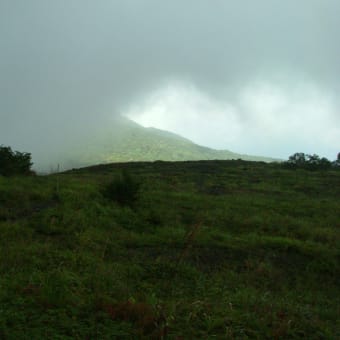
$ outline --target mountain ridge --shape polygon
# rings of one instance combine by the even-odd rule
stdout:
[[[144,127],[133,121],[125,117],[119,116],[112,120],[112,124],[105,127],[95,128],[78,139],[72,149],[68,149],[61,152],[59,157],[64,168],[68,168],[86,166],[104,163],[126,162],[137,161],[176,161],[211,160],[218,159],[222,160],[237,159],[270,162],[279,160],[274,158],[241,154],[236,153],[228,150],[217,150],[196,144],[190,140],[184,137],[172,132],[151,127]]]

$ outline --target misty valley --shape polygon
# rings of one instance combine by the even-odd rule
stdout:
[[[31,171],[30,155],[1,147],[0,159],[0,339],[140,339],[206,339],[210,338],[237,339],[334,339],[339,336],[340,256],[339,220],[340,210],[340,159],[332,163],[318,157],[296,153],[285,163],[236,160],[217,160],[170,162],[164,161],[115,163],[92,166],[41,176]]]

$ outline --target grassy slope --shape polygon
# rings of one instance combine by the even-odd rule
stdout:
[[[159,338],[166,333],[171,338],[255,338],[262,339],[283,338],[334,339],[340,337],[339,321],[340,233],[340,172],[315,172],[282,170],[279,165],[233,161],[165,163],[164,162],[119,164],[94,167],[52,176],[25,178],[0,178],[0,339],[68,339],[99,339],[151,337]],[[101,190],[121,168],[126,168],[143,183],[139,198],[134,208],[122,207],[103,198]]]
[[[67,168],[83,166],[94,164],[116,162],[143,161],[153,161],[157,160],[172,161],[197,160],[230,159],[239,159],[265,161],[272,161],[273,159],[261,157],[237,154],[227,150],[216,150],[197,145],[189,140],[173,133],[153,128],[145,128],[130,120],[121,117],[115,119],[110,127],[109,125],[104,132],[102,127],[98,130],[95,129],[82,137],[75,145],[68,146],[67,150],[63,151],[61,159],[67,158],[65,164]]]

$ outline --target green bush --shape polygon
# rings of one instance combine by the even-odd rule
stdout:
[[[19,175],[28,175],[33,174],[31,167],[33,163],[31,161],[31,153],[24,153],[16,151],[14,153],[10,147],[1,145],[0,148],[0,175],[6,176]]]
[[[140,189],[140,184],[134,179],[131,176],[127,171],[122,171],[122,173],[111,181],[106,187],[104,193],[107,198],[113,201],[115,201],[121,205],[125,205],[132,206],[137,199],[138,193]]]

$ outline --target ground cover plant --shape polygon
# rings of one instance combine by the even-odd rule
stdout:
[[[233,339],[340,339],[340,232],[340,172],[334,168],[310,171],[302,168],[286,168],[279,164],[238,161],[204,161],[200,162],[166,162],[114,164],[91,167],[48,176],[20,177],[0,177],[0,339],[112,339],[116,338],[193,339],[228,338]],[[124,186],[124,172],[139,185],[132,190],[133,204],[120,204],[118,186]],[[116,178],[122,178],[113,187],[111,196],[106,193]]]

